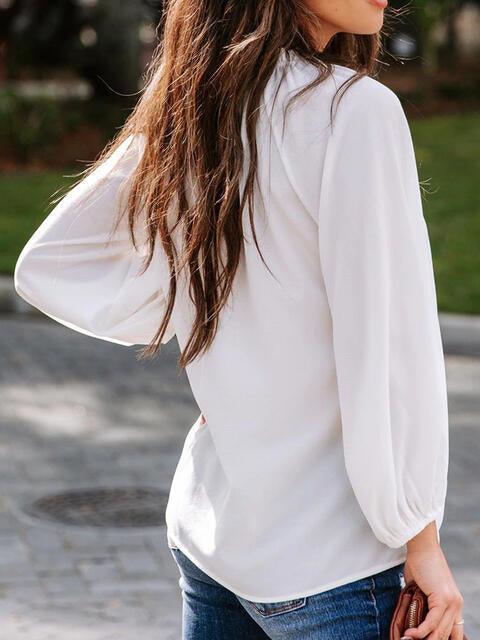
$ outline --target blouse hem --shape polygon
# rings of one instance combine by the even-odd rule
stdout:
[[[167,546],[177,548],[181,551],[202,571],[214,580],[237,596],[246,600],[261,603],[272,603],[301,598],[311,596],[370,576],[396,566],[405,562],[406,558],[406,550],[399,559],[370,567],[332,582],[314,587],[306,591],[296,592],[291,592],[284,595],[278,595],[266,598],[252,594],[245,593],[239,590],[205,566],[202,562],[197,560],[190,551],[169,534],[169,542]]]

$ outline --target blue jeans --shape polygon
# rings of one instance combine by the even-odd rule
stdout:
[[[313,595],[292,600],[272,603],[255,603],[236,595],[205,574],[179,549],[171,547],[171,552],[178,566],[180,573],[179,585],[182,591],[183,606],[182,623],[184,640],[388,640],[390,623],[403,582],[403,563],[368,577]]]

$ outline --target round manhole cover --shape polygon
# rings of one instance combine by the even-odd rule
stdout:
[[[58,523],[70,525],[96,527],[113,527],[117,528],[132,527],[151,527],[165,524],[164,514],[168,498],[168,494],[157,489],[143,487],[139,488],[98,488],[68,491],[49,495],[39,498],[23,508],[24,512],[33,517]]]

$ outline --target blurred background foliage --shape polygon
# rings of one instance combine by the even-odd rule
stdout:
[[[131,0],[122,4],[113,0],[0,0],[0,273],[11,274],[19,250],[50,209],[49,198],[99,153],[135,105],[147,66],[157,42],[156,28],[162,9],[161,0]],[[390,20],[378,79],[399,94],[411,125],[424,192],[424,210],[430,234],[436,274],[439,309],[480,314],[480,252],[477,247],[480,231],[480,30],[480,0],[391,0],[391,6],[402,11],[400,15]]]

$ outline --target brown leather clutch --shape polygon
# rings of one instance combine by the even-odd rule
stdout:
[[[422,623],[426,616],[428,611],[428,600],[426,595],[418,586],[415,581],[412,580],[404,586],[400,593],[390,626],[390,640],[399,640],[403,637],[406,630],[412,628],[417,627]],[[464,634],[463,640],[468,640]]]

